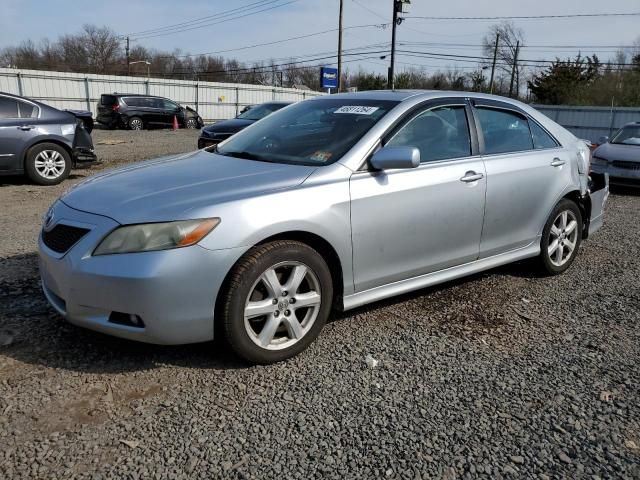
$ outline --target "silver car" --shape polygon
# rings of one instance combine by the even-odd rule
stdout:
[[[627,124],[615,133],[611,139],[604,137],[601,141],[602,144],[594,151],[593,155],[592,170],[596,172],[609,174],[611,179],[611,183],[614,184],[640,187],[640,122]]]
[[[347,309],[534,256],[543,270],[552,275],[565,271],[575,259],[581,242],[601,226],[608,189],[607,176],[589,177],[590,152],[585,143],[525,104],[493,96],[458,92],[382,91],[318,97],[291,105],[263,119],[214,148],[138,164],[92,177],[61,197],[47,213],[39,241],[42,288],[51,305],[71,323],[124,338],[162,344],[178,344],[211,340],[218,331],[241,357],[255,363],[274,363],[299,353],[318,336],[332,309]]]

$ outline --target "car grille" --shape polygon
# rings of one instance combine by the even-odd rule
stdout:
[[[83,237],[90,231],[87,229],[61,224],[57,224],[51,231],[43,231],[42,234],[43,243],[52,250],[58,253],[65,253]]]
[[[640,171],[640,162],[620,161],[613,161],[612,164],[614,167],[622,169],[633,170]]]

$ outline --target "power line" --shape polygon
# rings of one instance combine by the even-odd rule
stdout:
[[[219,24],[253,15],[278,8],[295,3],[301,0],[289,0],[287,2],[258,10],[253,12],[247,13],[218,21],[176,30],[147,35],[142,35],[135,38],[135,40],[138,40],[146,38],[152,38],[180,33],[197,29],[204,28]]]
[[[231,49],[221,50],[209,52],[204,52],[195,54],[175,55],[170,55],[159,57],[162,58],[182,58],[223,53],[233,52],[277,44],[321,35],[338,31],[338,29],[336,28],[294,37],[291,37],[284,39],[245,46]],[[343,30],[375,27],[380,28],[383,24],[369,24],[367,25],[359,25],[344,27]]]
[[[512,20],[543,19],[581,18],[604,17],[617,17],[640,16],[640,12],[627,12],[625,13],[602,13],[580,14],[550,15],[509,16],[469,16],[465,17],[461,16],[456,17],[436,16],[413,16],[403,17],[407,19],[444,20]]]
[[[280,0],[259,0],[259,1],[225,11],[187,21],[181,23],[173,24],[146,30],[128,33],[127,35],[131,36],[155,33],[165,30],[172,29],[179,27],[205,22],[210,19],[223,17],[238,11],[252,10],[248,7],[257,8],[265,5],[259,5],[257,4],[265,4],[274,3]],[[258,5],[257,7],[251,7],[256,5]]]

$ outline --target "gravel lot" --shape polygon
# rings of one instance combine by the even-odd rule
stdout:
[[[61,321],[47,305],[39,289],[35,242],[43,213],[59,194],[83,177],[105,166],[194,149],[197,132],[95,132],[94,139],[103,165],[74,172],[73,178],[56,187],[36,187],[20,179],[0,178],[0,410],[0,478],[205,478],[255,479],[276,478],[500,478],[640,478],[640,194],[615,191],[609,201],[605,228],[584,246],[577,261],[567,274],[554,278],[537,278],[525,262],[336,316],[310,350],[284,364],[251,368],[239,362],[219,343],[180,347],[160,347],[128,342],[73,327]],[[364,360],[370,354],[381,363],[370,369]]]

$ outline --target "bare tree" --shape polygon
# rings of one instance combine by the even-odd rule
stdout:
[[[525,39],[523,30],[519,28],[511,21],[504,21],[500,23],[492,25],[483,40],[483,52],[485,57],[492,58],[496,47],[496,39],[499,33],[499,42],[497,48],[497,79],[496,84],[501,85],[505,85],[505,78],[510,77],[516,57],[516,50],[519,43],[520,52],[525,45]],[[519,92],[519,79],[524,73],[524,67],[518,67],[516,70],[516,92]],[[485,65],[490,66],[489,61]]]

